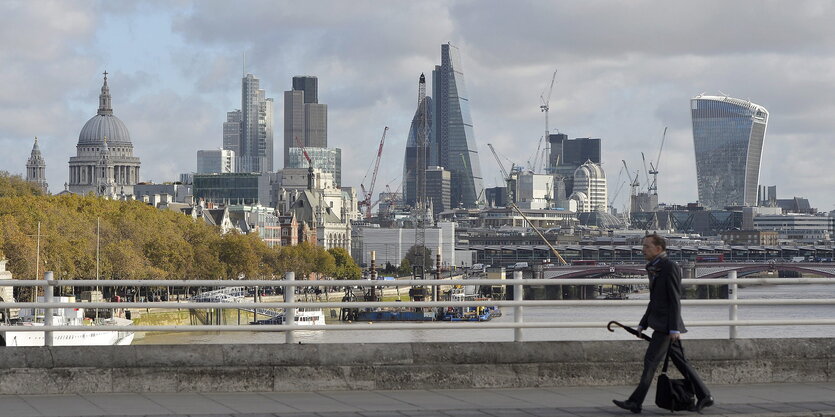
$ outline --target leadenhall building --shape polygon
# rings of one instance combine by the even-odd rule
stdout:
[[[133,147],[128,130],[124,123],[113,114],[110,91],[107,82],[107,75],[105,71],[103,85],[101,89],[98,112],[84,126],[79,135],[77,146],[77,155],[69,159],[69,177],[68,192],[80,194],[94,193],[95,195],[113,198],[134,195],[134,186],[138,183],[140,162],[138,157],[133,156]]]

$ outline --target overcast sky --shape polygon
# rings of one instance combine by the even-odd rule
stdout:
[[[550,105],[550,127],[572,137],[602,137],[603,163],[612,197],[627,179],[618,175],[624,158],[633,171],[641,167],[642,150],[650,161],[656,159],[664,126],[670,126],[660,163],[659,194],[661,201],[681,204],[697,200],[689,99],[700,93],[723,94],[750,100],[770,110],[760,177],[762,185],[777,185],[779,198],[803,196],[822,211],[835,209],[832,133],[835,129],[835,4],[828,1],[365,1],[158,1],[136,2],[61,1],[3,1],[0,5],[0,170],[23,174],[35,135],[39,138],[51,191],[61,192],[82,125],[96,113],[103,71],[108,70],[114,114],[126,123],[142,165],[141,181],[169,182],[196,168],[196,150],[220,148],[226,111],[240,108],[242,56],[246,52],[246,71],[254,74],[275,103],[275,162],[280,168],[283,142],[283,91],[290,88],[292,75],[318,75],[320,102],[329,105],[329,146],[343,148],[343,185],[358,186],[372,161],[384,126],[390,126],[378,179],[378,191],[399,186],[406,136],[416,104],[418,76],[440,62],[440,44],[450,41],[460,49],[486,187],[500,184],[500,173],[487,145],[491,142],[505,159],[526,165],[546,129],[539,104],[555,69],[559,70]],[[624,185],[614,206],[622,209],[630,190]]]

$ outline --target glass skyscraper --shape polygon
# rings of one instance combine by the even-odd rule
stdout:
[[[761,157],[768,119],[768,111],[763,107],[746,100],[726,97],[699,95],[691,100],[691,108],[699,200],[702,206],[709,209],[722,209],[728,206],[753,206],[757,204],[758,179],[760,170]]]
[[[298,146],[296,139],[306,148],[327,148],[327,105],[318,102],[318,78],[314,76],[294,76],[292,80],[292,90],[284,92],[284,167],[290,167],[291,161],[290,149]]]
[[[423,97],[420,102],[413,118],[408,135],[404,161],[403,174],[403,204],[410,206],[415,206],[417,202],[419,183],[419,171],[421,167],[425,170],[427,166],[426,158],[430,153],[425,151],[421,157],[420,148],[421,143],[428,151],[431,138],[422,136],[431,136],[427,126],[431,126],[432,114],[432,101],[431,97]],[[425,125],[428,129],[423,129]]]
[[[483,183],[471,116],[469,99],[464,80],[458,48],[448,43],[441,45],[441,65],[436,66],[432,74],[432,82],[434,104],[432,123],[432,139],[430,151],[430,165],[442,166],[451,172],[451,207],[463,206],[469,208],[477,207],[477,201],[483,201]]]
[[[264,90],[259,88],[260,81],[251,74],[247,74],[242,80],[242,99],[241,120],[238,153],[238,166],[239,172],[268,172],[273,170],[273,98],[267,98]],[[227,119],[230,120],[231,115],[227,113]]]
[[[319,169],[326,173],[331,173],[334,177],[334,182],[337,187],[341,187],[341,148],[327,148],[311,147],[305,149],[311,159],[311,164],[314,169]],[[308,168],[308,163],[301,148],[297,147],[292,147],[288,149],[289,157],[288,162],[284,168]]]

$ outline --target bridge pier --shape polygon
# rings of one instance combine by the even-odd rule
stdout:
[[[545,287],[545,293],[546,299],[551,300],[563,300],[563,286],[559,285],[551,285]]]

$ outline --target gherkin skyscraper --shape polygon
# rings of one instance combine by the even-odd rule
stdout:
[[[425,95],[425,78],[422,73],[419,80],[419,89],[418,106],[415,112],[408,135],[404,161],[403,176],[403,192],[404,204],[409,206],[416,207],[419,192],[422,186],[421,182],[425,182],[425,174],[421,176],[421,170],[426,171],[429,154],[428,150],[432,141],[430,127],[432,123],[432,98]]]
[[[463,75],[459,49],[448,43],[441,45],[441,65],[436,66],[432,74],[433,101],[432,128],[429,164],[443,167],[451,172],[451,207],[462,206],[468,208],[476,207],[484,200],[483,181],[470,111],[470,103]]]

